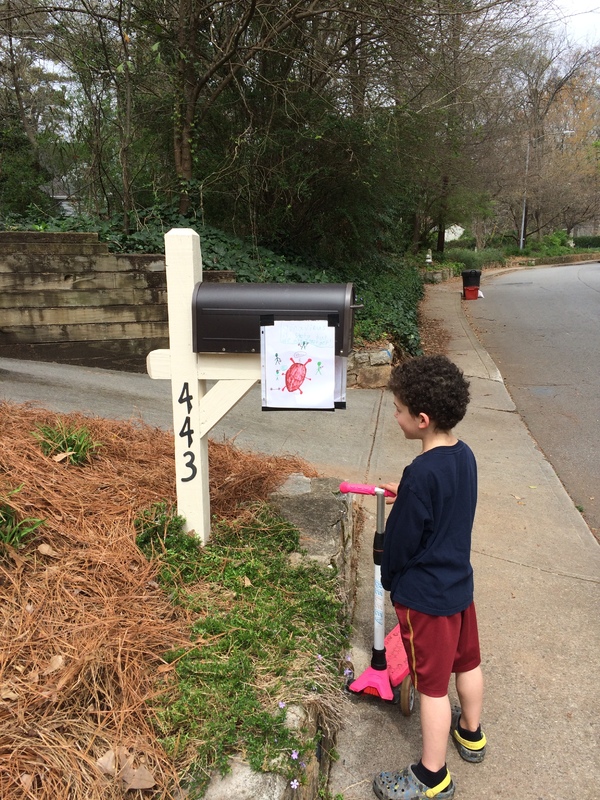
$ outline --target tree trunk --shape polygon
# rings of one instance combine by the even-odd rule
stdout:
[[[439,210],[437,228],[438,228],[437,237],[437,244],[436,248],[437,252],[444,253],[445,244],[446,221],[448,201],[448,193],[449,179],[447,175],[444,175],[442,179],[442,187],[439,206]]]
[[[180,188],[179,203],[179,213],[184,215],[188,213],[191,203],[189,192],[189,184],[192,179],[193,175],[192,133],[193,125],[189,117],[191,112],[189,106],[186,109],[186,116],[180,126],[175,128],[174,137],[174,144],[176,171],[181,184]]]
[[[438,224],[437,243],[436,248],[437,252],[442,253],[444,252],[445,240],[445,232],[446,230],[444,222],[441,219]]]
[[[420,218],[418,213],[414,213],[413,217],[412,236],[411,251],[413,254],[417,254],[419,249],[420,241],[420,236],[421,232],[420,227]]]
[[[12,33],[13,23],[11,4],[10,0],[7,4],[8,47],[9,61],[8,67],[12,80],[14,93],[22,126],[35,155],[36,161],[38,160],[39,147],[35,131],[31,125],[26,111],[21,90],[21,81],[17,65],[17,61],[14,49],[14,42]]]

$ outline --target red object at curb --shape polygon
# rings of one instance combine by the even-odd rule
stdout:
[[[464,289],[464,298],[467,300],[474,300],[478,299],[479,287],[475,286],[470,287],[466,286]]]

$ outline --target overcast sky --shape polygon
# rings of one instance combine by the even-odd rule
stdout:
[[[600,0],[554,0],[558,10],[557,15],[559,19],[562,12],[565,18],[564,22],[570,39],[582,45],[587,44],[592,46],[600,43]]]

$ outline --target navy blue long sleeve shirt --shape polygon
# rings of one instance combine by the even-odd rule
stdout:
[[[470,448],[460,440],[455,445],[436,447],[419,455],[404,470],[395,502],[387,520],[381,569],[382,586],[391,593],[391,600],[418,611],[437,616],[447,616],[465,610],[473,600],[473,573],[470,561],[471,537],[477,498],[477,470],[475,458]]]

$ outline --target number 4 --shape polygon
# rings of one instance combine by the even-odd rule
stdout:
[[[188,415],[191,412],[193,396],[189,392],[189,385],[186,381],[183,385],[178,401],[181,404],[186,404],[187,411]]]
[[[184,423],[178,435],[182,438],[187,438],[187,444],[188,448],[192,446],[193,434],[194,432],[191,428],[190,417],[186,416]]]

